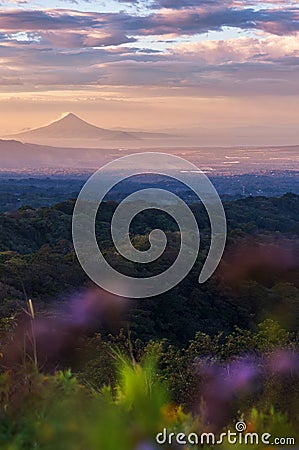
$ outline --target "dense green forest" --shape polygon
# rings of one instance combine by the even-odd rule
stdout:
[[[298,368],[299,269],[299,195],[287,194],[279,198],[251,197],[224,203],[228,224],[228,240],[223,260],[213,277],[204,285],[198,285],[198,274],[208,251],[210,240],[209,220],[201,203],[191,206],[201,231],[201,251],[197,262],[188,277],[171,291],[151,299],[125,300],[101,291],[85,275],[76,258],[72,245],[71,228],[74,200],[36,209],[26,205],[16,211],[0,214],[0,396],[0,449],[59,449],[156,450],[153,439],[163,426],[179,430],[214,430],[218,432],[243,416],[259,430],[274,430],[282,436],[294,436],[298,425],[299,387]],[[98,242],[108,261],[121,272],[137,277],[162,272],[176,259],[180,239],[176,223],[166,213],[144,211],[135,218],[130,229],[132,242],[139,249],[148,249],[148,234],[154,228],[162,228],[168,236],[168,246],[162,258],[155,264],[133,264],[120,256],[114,249],[110,233],[111,217],[118,204],[106,201],[100,208],[96,229]],[[85,405],[88,418],[85,413],[79,404]]]

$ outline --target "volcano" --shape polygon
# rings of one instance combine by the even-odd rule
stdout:
[[[142,138],[136,133],[131,133],[119,130],[111,130],[98,127],[87,122],[72,113],[68,113],[68,114],[46,126],[30,130],[16,134],[11,137],[23,140],[28,142],[32,142],[37,140],[66,139],[88,139],[111,140],[137,140]]]

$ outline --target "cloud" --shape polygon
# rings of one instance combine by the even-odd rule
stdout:
[[[176,35],[188,35],[205,33],[209,31],[220,31],[225,27],[238,28],[244,30],[260,30],[279,35],[294,33],[299,30],[299,9],[281,10],[261,10],[257,11],[251,8],[247,9],[235,9],[226,8],[222,9],[215,9],[200,11],[192,10],[172,11],[168,11],[161,13],[153,14],[148,17],[138,20],[139,32],[143,35],[171,34]]]
[[[194,57],[208,63],[218,64],[236,62],[242,63],[248,61],[256,61],[266,63],[280,58],[295,57],[299,57],[299,35],[294,36],[269,36],[261,39],[246,37],[242,37],[234,39],[222,40],[216,40],[193,43],[186,43],[177,45],[173,49],[173,54],[189,57]]]
[[[37,43],[25,46],[16,40],[8,42],[4,40],[0,46],[0,59],[2,63],[1,75],[6,84],[15,84],[25,89],[31,86],[38,90],[48,89],[48,86],[71,89],[93,89],[97,86],[126,87],[130,88],[153,87],[162,91],[166,88],[169,95],[192,95],[205,97],[263,95],[298,95],[299,61],[298,43],[299,36],[268,36],[262,39],[243,37],[235,39],[207,41],[174,45],[166,51],[153,51],[136,47],[126,47],[94,48],[86,46],[82,49],[74,48],[76,39],[83,39],[79,32],[79,37],[72,36],[72,43],[68,42],[69,50],[59,50],[44,46]]]
[[[298,8],[290,6],[262,9],[232,7],[229,2],[208,1],[186,0],[184,9],[178,10],[174,0],[169,0],[160,11],[151,11],[147,14],[85,12],[65,9],[29,10],[0,10],[0,54],[2,90],[13,83],[23,89],[33,86],[38,90],[50,86],[87,88],[91,86],[121,86],[134,87],[147,86],[203,96],[263,94],[294,95],[298,93],[299,59]],[[212,30],[219,31],[224,27],[231,27],[240,30],[260,30],[265,37],[248,37],[190,42],[189,36],[193,37],[192,41],[198,40],[198,35]],[[188,37],[189,43],[177,43],[183,35]]]
[[[163,9],[182,10],[187,9],[218,8],[222,9],[225,7],[238,8],[243,9],[249,6],[253,6],[256,9],[260,9],[259,4],[256,0],[118,0],[118,3],[122,3],[141,7],[145,9],[157,9],[155,10]],[[259,3],[264,7],[269,5],[270,9],[273,5],[285,7],[287,5],[296,7],[298,1],[272,0],[265,0]],[[89,4],[94,2],[86,0]]]
[[[27,0],[7,0],[4,2],[0,2],[0,6],[3,5],[22,5],[27,4],[30,2]]]
[[[60,37],[62,37],[60,46],[75,47],[113,45],[119,45],[131,42],[142,36],[178,36],[202,34],[211,31],[221,31],[225,26],[245,30],[260,30],[277,35],[294,34],[299,30],[299,8],[295,8],[256,10],[252,8],[237,9],[233,8],[214,8],[210,6],[201,10],[192,9],[176,10],[164,10],[146,15],[131,15],[123,12],[117,13],[106,13],[86,12],[58,9],[40,11],[36,10],[12,10],[0,11],[0,32],[8,34],[18,32],[39,33],[42,39],[55,43],[58,47]]]
[[[216,0],[153,0],[149,1],[135,0],[118,0],[119,3],[136,4],[144,6],[145,8],[154,9],[159,9],[163,8],[172,9],[178,9],[195,8],[205,6],[222,6],[225,4],[232,4],[231,0],[222,0],[224,1]]]
[[[122,26],[118,26],[121,22],[117,14],[107,14],[89,13],[66,10],[50,10],[44,11],[24,10],[0,11],[0,29],[9,37],[15,33],[20,32],[27,33],[29,37],[35,35],[40,37],[40,43],[46,45],[51,44],[58,48],[77,48],[118,45],[136,41],[134,37],[128,36]]]

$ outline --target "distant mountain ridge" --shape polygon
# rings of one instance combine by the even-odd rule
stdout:
[[[112,130],[98,127],[87,122],[72,113],[68,113],[67,115],[45,126],[15,134],[7,137],[19,139],[29,142],[35,141],[40,139],[44,140],[59,139],[97,139],[107,141],[135,141],[144,139],[170,137],[166,134],[161,133],[139,132],[129,132],[121,130]]]
[[[96,148],[84,146],[67,147],[62,145],[58,146],[25,143],[15,140],[6,140],[0,139],[0,172],[13,170],[24,171],[28,169],[45,170],[45,174],[48,169],[59,169],[67,172],[74,169],[95,170],[115,159],[130,154],[139,153],[141,148],[139,142],[145,143],[141,151],[152,152],[155,148],[146,145],[148,141],[138,141],[138,147],[134,148],[128,146],[120,148],[111,148],[102,145]],[[298,163],[299,145],[295,146],[258,147],[200,147],[164,147],[162,152],[182,157],[188,156],[188,160],[204,171],[211,175],[220,174],[236,175],[237,174],[279,171],[298,171]],[[140,173],[144,173],[144,168]]]

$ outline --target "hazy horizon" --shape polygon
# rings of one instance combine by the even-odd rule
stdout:
[[[68,112],[57,117],[51,122],[43,123],[37,127],[26,127],[7,134],[0,134],[0,139],[15,139],[21,142],[52,146],[57,147],[98,148],[102,147],[113,148],[125,147],[134,148],[141,148],[150,146],[157,147],[192,147],[190,146],[208,147],[221,146],[219,147],[258,146],[288,146],[298,145],[299,141],[297,129],[293,129],[290,127],[284,128],[284,133],[281,132],[281,128],[277,127],[272,132],[270,137],[265,133],[264,128],[260,126],[252,127],[241,127],[233,126],[224,128],[218,127],[217,133],[212,133],[210,129],[206,127],[172,128],[143,128],[118,126],[110,128],[103,128],[101,123],[88,122],[81,116],[79,118],[90,125],[101,128],[104,130],[116,131],[128,133],[147,133],[152,134],[152,137],[141,137],[137,140],[117,140],[111,145],[113,141],[103,139],[99,140],[92,139],[92,136],[84,136],[74,139],[58,139],[54,136],[46,138],[29,138],[29,132],[43,129],[52,125],[69,115],[73,115],[73,112]],[[156,133],[164,134],[163,139],[153,139]]]
[[[172,132],[190,136],[201,145],[298,145],[299,94],[299,9],[296,1],[268,0],[262,2],[229,0],[158,0],[147,2],[140,0],[100,2],[95,0],[85,1],[48,0],[42,3],[6,0],[0,3],[0,62],[1,66],[0,85],[0,137],[27,129],[42,127],[70,111],[99,128]]]

